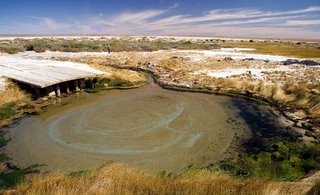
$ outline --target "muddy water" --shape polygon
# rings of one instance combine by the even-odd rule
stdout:
[[[236,106],[235,101],[246,101],[228,97],[186,92],[180,92],[165,90],[153,84],[136,89],[123,91],[117,90],[105,91],[100,94],[82,94],[62,99],[62,102],[48,107],[45,112],[39,115],[22,119],[18,123],[6,129],[8,137],[12,139],[4,149],[4,150],[18,166],[27,166],[38,163],[47,164],[41,170],[60,171],[75,171],[93,167],[112,162],[126,163],[148,171],[158,172],[164,170],[172,172],[177,172],[190,165],[203,166],[214,163],[233,154],[230,147],[236,138],[248,138],[251,133],[250,125],[241,114],[243,109],[247,109],[247,106]]]

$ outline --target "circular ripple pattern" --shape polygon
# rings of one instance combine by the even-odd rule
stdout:
[[[58,113],[62,107],[53,111],[49,109],[47,113],[56,112],[54,116],[45,120],[35,117],[25,119],[17,126],[9,130],[12,140],[5,149],[8,154],[18,165],[25,166],[37,163],[46,163],[45,170],[77,170],[112,162],[128,163],[152,171],[178,171],[189,165],[203,166],[220,160],[229,147],[237,130],[230,124],[226,123],[226,119],[232,117],[238,121],[237,126],[242,128],[241,132],[249,132],[248,128],[241,119],[237,118],[237,110],[233,107],[229,98],[203,94],[184,93],[165,90],[155,86],[148,86],[138,89],[121,92],[117,91],[111,92],[89,103],[77,107],[75,101],[70,104],[70,108]]]
[[[185,101],[172,102],[167,98],[156,96],[154,99],[152,96],[141,99],[134,98],[129,101],[119,101],[115,104],[110,105],[109,103],[104,104],[94,107],[82,112],[70,113],[59,117],[49,126],[49,135],[51,139],[63,145],[91,153],[104,154],[110,154],[133,155],[155,152],[172,147],[174,145],[178,144],[187,133],[188,126],[190,126],[191,120],[185,120],[184,112],[185,110]],[[181,125],[173,125],[174,122],[180,121]],[[147,106],[148,102],[153,103]]]

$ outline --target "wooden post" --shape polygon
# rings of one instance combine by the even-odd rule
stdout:
[[[78,91],[76,92],[80,91],[80,89],[78,80],[74,80],[75,91]]]
[[[80,89],[84,89],[86,87],[85,83],[85,79],[80,79]]]
[[[55,92],[57,97],[61,96],[61,93],[60,88],[58,83],[55,87]]]
[[[40,88],[37,87],[33,89],[35,89],[35,93],[37,99],[38,98],[41,96]]]
[[[89,79],[87,80],[86,81],[86,87],[88,88],[92,88],[92,83],[90,79]]]
[[[66,87],[66,93],[69,94],[70,94],[70,92],[69,83],[67,82],[65,83]]]
[[[95,86],[95,84],[92,79],[89,79],[87,80],[88,86],[86,87],[90,88],[94,88]]]
[[[49,87],[45,87],[44,89],[45,93],[44,91],[44,96],[48,96],[50,92]]]

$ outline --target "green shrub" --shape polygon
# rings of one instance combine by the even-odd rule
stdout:
[[[229,89],[226,93],[230,95],[237,95],[241,92],[237,89]]]
[[[36,172],[36,169],[44,165],[42,164],[36,164],[26,168],[9,172],[4,173],[0,173],[0,189],[6,189],[11,188],[15,186],[19,183],[24,182],[27,180],[26,175],[33,172]]]
[[[0,148],[6,145],[8,141],[9,142],[11,140],[2,136],[0,136]],[[2,160],[1,161],[2,157],[0,157],[0,158],[0,163]]]
[[[99,79],[97,83],[99,85],[108,84],[112,81],[111,80],[110,78],[101,78],[103,79]]]
[[[132,86],[133,84],[129,81],[119,78],[114,78],[116,79],[112,79],[109,84],[111,86],[116,86],[123,87]]]
[[[84,90],[88,93],[96,93],[102,91],[105,86],[106,85],[110,87],[127,87],[134,86],[136,84],[140,84],[140,82],[134,83],[131,82],[117,77],[113,78],[101,78],[97,79],[95,86],[92,88],[86,89]]]
[[[85,92],[90,93],[97,93],[101,91],[102,90],[100,86],[99,88],[98,86],[94,88],[85,89]]]
[[[13,45],[0,45],[0,52],[2,52],[10,54],[16,54],[16,53],[24,51],[25,50],[21,47]]]
[[[320,170],[320,144],[305,145],[298,143],[281,141],[271,145],[264,151],[262,151],[257,154],[240,154],[238,158],[226,161],[221,164],[221,168],[230,172],[238,176],[247,177],[260,177],[268,179],[284,180],[293,181],[301,178],[308,173],[313,170]]]
[[[188,41],[183,41],[182,44],[189,45],[193,44],[192,43],[189,39]]]
[[[1,107],[0,108],[0,120],[6,119],[9,118],[15,114],[15,110],[14,108],[16,104],[15,102],[12,102],[5,104]]]
[[[28,51],[43,52],[47,50],[52,51],[75,52],[80,52],[84,51],[91,52],[95,52],[108,51],[109,48],[111,52],[127,51],[148,51],[165,50],[174,48],[179,49],[210,49],[210,42],[193,42],[189,40],[173,42],[169,41],[160,40],[152,41],[145,39],[146,40],[141,40],[111,39],[102,40],[84,39],[55,39],[43,38],[41,39],[37,38],[29,40],[21,39],[16,39],[12,42],[8,43],[0,43],[0,51],[8,53],[15,53],[26,50]]]
[[[114,77],[116,78],[103,78],[98,80],[97,84],[98,86],[102,86],[106,84],[109,86],[122,87],[126,87],[135,85],[132,82],[122,79],[118,77]]]

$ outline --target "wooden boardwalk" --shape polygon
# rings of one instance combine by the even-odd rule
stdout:
[[[0,71],[3,76],[34,87],[40,88],[44,88],[65,82],[80,79],[91,78],[99,76],[101,74],[93,72],[84,70],[80,70],[75,68],[66,67],[44,66],[28,64],[20,64],[16,65],[10,64],[0,64]]]

